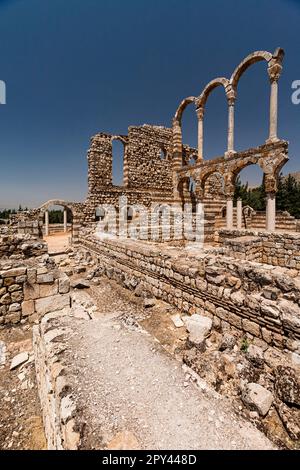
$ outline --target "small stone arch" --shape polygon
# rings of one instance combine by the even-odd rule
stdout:
[[[175,114],[174,119],[176,121],[181,125],[182,117],[184,111],[187,106],[194,103],[195,105],[196,98],[192,96],[190,96],[181,101],[181,102],[177,109]]]
[[[218,77],[208,83],[202,92],[196,100],[196,107],[205,109],[205,105],[208,98],[215,88],[221,86],[225,89],[226,96],[231,89],[231,86],[229,81],[227,78],[223,77]]]
[[[252,65],[255,63],[262,61],[266,61],[268,63],[272,60],[273,56],[270,52],[264,51],[255,51],[247,56],[236,68],[231,76],[230,81],[230,83],[234,90],[236,90],[239,81],[244,72]]]
[[[39,215],[38,216],[39,221],[41,226],[45,225],[44,230],[44,234],[45,236],[49,235],[49,222],[48,209],[53,206],[60,206],[64,208],[63,229],[64,232],[67,232],[68,228],[68,221],[67,223],[68,215],[71,219],[71,241],[74,235],[74,220],[76,217],[75,212],[75,208],[74,203],[65,201],[64,200],[54,199],[55,200],[50,200],[41,205],[37,210]]]

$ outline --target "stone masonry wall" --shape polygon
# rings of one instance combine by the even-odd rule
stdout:
[[[247,231],[229,230],[219,230],[219,242],[225,249],[224,253],[237,258],[245,260],[254,260],[262,263],[289,268],[300,271],[300,234],[296,233],[278,233]]]
[[[171,159],[172,145],[172,130],[159,126],[154,126],[145,125],[141,126],[133,126],[129,127],[128,140],[127,160],[128,168],[128,187],[135,188],[144,188],[148,190],[161,190],[165,192],[167,190],[172,191],[172,163]],[[161,153],[164,154],[164,158],[161,158]]]
[[[263,340],[270,345],[281,348],[288,347],[292,339],[300,339],[300,285],[298,277],[291,277],[291,271],[279,267],[275,270],[269,266],[247,261],[242,264],[232,257],[220,256],[212,250],[202,250],[196,256],[195,251],[187,257],[184,251],[165,249],[132,241],[110,240],[100,240],[91,235],[79,238],[81,246],[98,256],[99,265],[107,276],[132,289],[140,285],[154,296],[170,303],[189,314],[198,313],[206,315],[212,318],[216,326],[226,324],[248,333]]]
[[[66,349],[66,339],[72,331],[68,326],[71,317],[72,323],[81,321],[78,317],[75,310],[68,308],[63,309],[52,313],[47,313],[42,319],[39,324],[33,327],[33,339],[35,359],[36,374],[39,394],[43,415],[43,420],[48,450],[77,450],[80,444],[80,433],[82,426],[80,422],[80,410],[77,410],[72,394],[72,388],[70,378],[67,374],[68,367],[65,363],[65,357],[63,353]],[[79,316],[82,319],[82,312]],[[89,318],[86,313],[85,317]]]
[[[9,325],[28,322],[33,323],[43,317],[46,313],[64,308],[70,306],[70,283],[69,279],[64,273],[60,273],[56,270],[49,270],[46,266],[42,267],[23,266],[9,266],[0,268],[0,325]]]
[[[23,234],[9,233],[4,234],[0,234],[0,259],[14,259],[12,258],[23,259],[28,258],[34,256],[39,256],[47,253],[47,244],[43,240],[33,237],[29,234]]]

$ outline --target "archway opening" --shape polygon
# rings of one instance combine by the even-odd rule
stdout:
[[[212,91],[212,92],[209,96],[205,105],[205,109],[203,121],[203,152],[204,160],[210,160],[224,155],[227,149],[228,114],[228,106],[225,91],[223,86],[219,86]]]
[[[168,156],[167,151],[165,147],[161,147],[160,150],[160,159],[161,161],[166,160],[167,160]]]
[[[237,216],[237,208],[238,200],[241,200],[242,212],[242,228],[253,229],[265,229],[266,225],[266,196],[264,184],[264,174],[261,168],[255,163],[244,168],[237,174],[235,176],[234,187],[235,185],[234,200],[234,217]]]
[[[112,182],[114,186],[123,186],[124,184],[124,165],[125,147],[124,143],[119,139],[115,138],[112,142]]]
[[[235,105],[235,150],[239,151],[258,146],[263,144],[268,137],[269,131],[269,116],[270,84],[268,75],[266,62],[259,62],[249,67],[241,76],[237,88],[237,97]]]
[[[191,153],[197,153],[198,144],[197,140],[198,126],[198,121],[196,112],[195,107],[193,103],[191,103],[184,109],[181,120],[182,142],[183,145],[195,150],[195,151]],[[188,163],[189,155],[185,155],[185,153],[183,150],[183,164],[187,165]]]
[[[49,252],[58,252],[63,251],[70,245],[72,240],[73,224],[73,215],[72,211],[69,207],[58,204],[53,204],[44,209],[43,220],[43,236],[46,240],[48,244]]]
[[[97,207],[95,213],[95,221],[98,222],[103,220],[105,216],[105,211],[103,207]]]

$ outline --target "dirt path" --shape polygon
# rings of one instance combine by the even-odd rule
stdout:
[[[120,289],[116,290],[113,285],[104,281],[90,292],[98,303],[99,311],[95,319],[75,327],[75,333],[70,340],[69,361],[70,372],[73,377],[75,387],[78,391],[82,418],[86,424],[84,432],[83,448],[131,448],[135,447],[145,449],[267,449],[273,447],[269,440],[249,423],[237,417],[229,403],[207,387],[199,388],[192,377],[175,358],[168,354],[158,341],[133,321],[133,317],[142,319],[143,315],[138,306],[129,301]]]
[[[44,236],[44,240],[47,242],[48,246],[49,253],[63,252],[69,248],[70,244],[70,239],[71,235],[70,232],[66,233],[62,232],[57,232],[59,233],[51,234],[48,237]]]
[[[22,327],[17,327],[13,328],[6,328],[0,331],[0,401],[1,405],[0,420],[0,449],[13,450],[41,450],[46,448],[46,443],[43,428],[40,405],[37,389],[34,361],[32,347],[32,333],[31,329],[22,329]],[[21,365],[14,370],[10,370],[11,358],[22,352],[27,352],[30,358],[25,364]]]

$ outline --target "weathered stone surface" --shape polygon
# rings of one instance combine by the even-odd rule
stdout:
[[[52,283],[44,283],[40,284],[39,289],[39,295],[41,298],[46,297],[52,296],[58,294],[58,282],[57,280]]]
[[[256,383],[248,383],[242,393],[242,399],[246,406],[250,408],[251,410],[256,411],[262,416],[265,416],[268,412],[271,406],[273,401],[273,397],[272,393],[260,385]]]
[[[38,274],[37,277],[37,282],[38,284],[51,283],[54,281],[53,273],[46,273],[42,274]]]
[[[58,279],[59,289],[59,293],[64,294],[68,293],[70,289],[70,280],[68,276],[67,275],[63,275]]]
[[[51,312],[58,310],[62,310],[63,308],[71,306],[70,305],[70,298],[69,294],[58,294],[56,295],[40,299],[35,300],[35,309],[37,313],[41,316],[45,315],[46,313]]]
[[[264,355],[263,350],[259,347],[252,344],[251,343],[247,350],[246,355],[247,359],[251,361],[255,367],[262,367],[264,363]]]
[[[23,352],[17,355],[13,358],[10,366],[10,370],[12,370],[18,367],[24,363],[29,359],[29,356],[28,352]]]
[[[176,328],[179,328],[184,326],[184,323],[181,318],[179,314],[174,314],[176,315],[171,315],[171,317],[170,317],[173,323]]]
[[[230,350],[233,348],[236,342],[236,338],[232,335],[228,333],[225,333],[222,337],[221,343],[219,349],[221,351],[223,351],[227,349]]]
[[[154,306],[155,306],[156,302],[155,298],[145,298],[144,301],[144,307],[146,308],[150,308]]]
[[[21,310],[21,304],[19,303],[14,303],[10,304],[9,308],[9,312],[17,312]]]
[[[71,283],[71,287],[74,289],[85,289],[90,288],[90,284],[86,281],[82,279],[78,280],[72,280]]]
[[[0,366],[5,364],[6,360],[6,346],[4,342],[2,341],[0,341]]]
[[[26,317],[33,314],[35,310],[35,305],[33,300],[27,300],[22,303],[22,316]]]
[[[40,286],[37,284],[31,284],[27,283],[24,287],[24,300],[34,300],[39,298],[40,296]]]
[[[5,271],[1,271],[0,274],[4,278],[10,278],[26,274],[26,268],[24,267],[21,267],[17,268],[13,268]]]
[[[188,317],[185,321],[186,327],[189,333],[189,341],[193,344],[197,345],[201,344],[210,333],[212,326],[212,321],[210,318],[197,314],[193,314],[190,318]]]
[[[275,407],[291,439],[296,440],[300,439],[300,410],[295,408],[294,409],[290,408],[282,402],[275,400]]]
[[[279,365],[276,370],[275,381],[275,390],[277,395],[283,402],[300,406],[300,377],[299,370],[294,369],[288,366]]]

